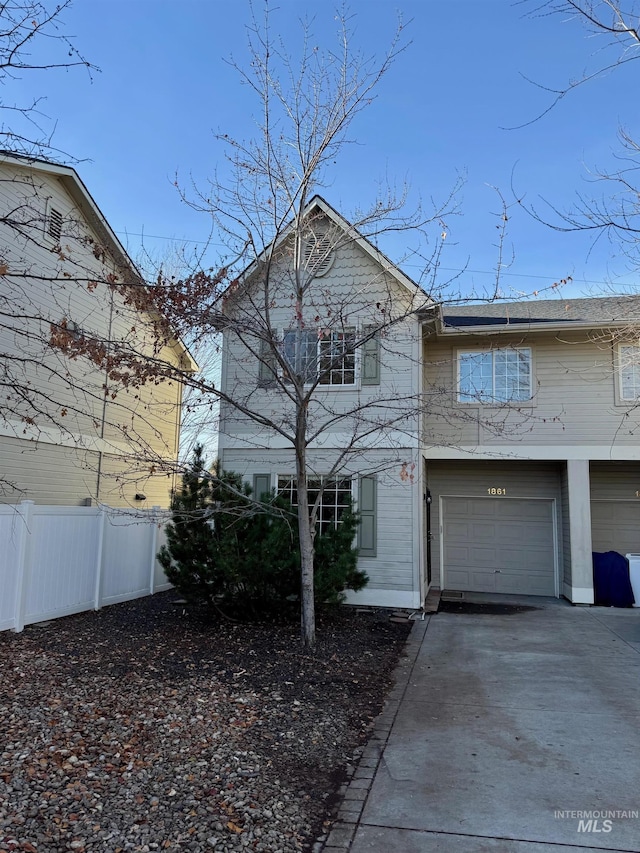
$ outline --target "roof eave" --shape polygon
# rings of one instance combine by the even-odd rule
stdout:
[[[609,320],[605,321],[568,321],[556,322],[507,324],[503,325],[489,324],[459,327],[440,324],[437,332],[438,336],[471,336],[479,333],[497,335],[509,334],[514,335],[535,332],[552,332],[572,330],[582,330],[615,328],[629,326],[637,326],[637,322],[633,321]]]

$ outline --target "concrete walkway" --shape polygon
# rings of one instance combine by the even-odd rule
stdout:
[[[348,788],[339,817],[323,849],[368,853],[537,853],[584,853],[591,850],[640,851],[640,609],[578,608],[554,599],[525,599],[537,609],[500,615],[493,613],[439,613],[415,624],[409,643],[409,656],[400,671],[398,681]]]

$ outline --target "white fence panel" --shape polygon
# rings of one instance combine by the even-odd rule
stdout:
[[[20,547],[23,534],[24,521],[16,506],[2,506],[0,512],[0,631],[15,627],[15,620],[16,598],[18,591],[18,574],[16,570],[20,556]]]
[[[150,594],[171,587],[156,559],[156,554],[165,539],[157,511],[150,514],[99,507],[44,507],[25,500],[18,506],[0,506],[0,630],[14,629],[19,632],[27,624],[59,617]]]
[[[172,584],[168,580],[161,565],[156,560],[154,568],[154,585],[155,591],[162,591],[171,588]],[[160,525],[157,529],[156,549],[156,553],[160,552],[161,547],[167,543],[165,527]]]
[[[101,604],[110,604],[145,595],[150,593],[150,569],[153,543],[155,532],[155,525],[147,520],[140,519],[140,513],[130,513],[121,512],[108,514],[104,530],[104,549],[101,596]]]
[[[94,606],[95,590],[95,557],[99,534],[99,511],[95,508],[46,507],[34,506],[30,565],[26,569],[26,590],[24,610],[24,624],[60,617],[90,609]]]

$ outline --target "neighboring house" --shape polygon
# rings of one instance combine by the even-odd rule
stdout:
[[[167,506],[174,475],[163,470],[178,456],[181,386],[171,381],[135,387],[124,370],[110,376],[73,350],[77,341],[88,339],[109,352],[110,340],[126,341],[131,353],[144,353],[185,368],[192,367],[188,353],[178,340],[161,347],[154,335],[154,317],[149,309],[141,309],[135,297],[146,285],[73,168],[2,153],[0,163],[0,499],[7,504],[28,498],[42,504],[79,505],[97,501],[116,506]]]
[[[325,227],[352,237],[336,241],[329,261],[318,269],[307,298],[318,306],[317,327],[310,323],[307,358],[321,372],[324,341],[320,314],[351,304],[351,335],[377,321],[373,308],[383,300],[416,306],[369,343],[352,351],[346,346],[339,369],[328,371],[317,391],[313,419],[370,401],[369,427],[358,441],[342,420],[308,447],[314,481],[325,476],[346,446],[357,449],[327,485],[320,519],[331,524],[348,495],[353,497],[362,516],[359,565],[370,575],[368,587],[348,600],[380,606],[420,607],[430,586],[456,590],[558,596],[580,603],[593,603],[591,550],[640,551],[640,445],[638,440],[640,384],[640,298],[614,298],[541,301],[435,309],[428,299],[417,302],[417,287],[323,201],[315,198],[308,213],[326,219]],[[247,419],[228,405],[222,405],[219,452],[224,468],[240,472],[259,494],[273,488],[295,499],[293,453],[276,431]],[[269,365],[228,330],[223,339],[222,390],[285,424],[288,402],[283,386],[268,383]],[[272,318],[286,360],[295,359],[292,331],[294,307],[285,290],[272,300]],[[401,399],[406,407],[406,421],[385,426],[385,417]],[[256,302],[248,289],[235,294],[237,306]],[[277,255],[283,281],[291,259],[284,250]]]

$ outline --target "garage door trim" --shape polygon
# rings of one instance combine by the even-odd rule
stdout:
[[[557,499],[553,497],[518,495],[500,496],[474,495],[454,493],[456,494],[439,494],[439,520],[440,580],[440,588],[445,589],[444,583],[445,577],[445,561],[444,552],[445,548],[444,525],[444,501],[449,498],[481,500],[490,500],[511,501],[515,500],[534,501],[543,501],[551,504],[551,512],[553,547],[554,594],[557,599],[560,595],[559,586],[559,564]]]

